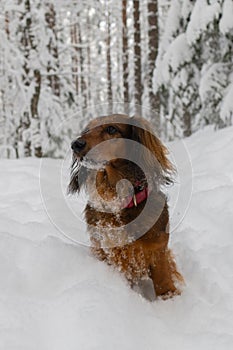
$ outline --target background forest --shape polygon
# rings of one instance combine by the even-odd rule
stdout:
[[[71,139],[88,120],[96,116],[111,113],[139,114],[151,120],[158,134],[165,140],[186,137],[206,125],[213,124],[218,129],[232,124],[233,104],[233,0],[227,0],[97,0],[0,0],[0,157],[15,158],[34,156],[62,157],[66,151]]]

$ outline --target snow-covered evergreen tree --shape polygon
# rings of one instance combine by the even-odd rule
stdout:
[[[123,0],[118,2],[103,0],[66,1],[44,0],[1,0],[0,5],[1,12],[0,31],[0,157],[43,156],[60,157],[64,155],[70,141],[90,118],[107,113],[126,113],[130,115],[138,113],[150,120],[166,139],[187,136],[204,125],[211,123],[221,127],[232,123],[233,99],[232,47],[233,37],[233,0]],[[152,78],[155,62],[156,68]]]
[[[231,0],[198,0],[194,1],[188,0],[175,0],[171,3],[161,44],[154,77],[155,90],[159,90],[162,97],[162,106],[163,130],[168,138],[187,136],[202,126],[210,123],[220,127],[230,124],[232,120],[232,108],[228,94],[232,95],[232,49],[233,5]]]
[[[154,78],[154,84],[155,90],[159,90],[160,94],[162,125],[162,130],[166,138],[173,138],[175,135],[181,137],[190,135],[192,131],[191,119],[193,115],[197,114],[200,105],[198,93],[199,72],[198,65],[195,58],[195,49],[188,44],[186,32],[193,6],[193,1],[187,0],[183,1],[179,0],[174,0],[171,4],[168,14],[164,33],[161,42]]]

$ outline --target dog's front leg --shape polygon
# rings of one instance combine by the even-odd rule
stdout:
[[[175,263],[171,256],[171,255],[168,249],[166,249],[159,252],[156,252],[154,256],[153,263],[150,267],[150,275],[154,285],[156,296],[171,296],[175,294],[180,294],[174,284],[174,279],[179,273],[177,272]]]

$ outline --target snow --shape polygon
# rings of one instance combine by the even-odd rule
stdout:
[[[195,5],[191,15],[190,21],[187,28],[187,39],[189,44],[191,45],[196,42],[199,38],[203,31],[205,31],[212,22],[220,16],[221,10],[221,6],[218,0],[214,0],[209,5],[208,2],[201,0],[196,0]]]
[[[233,83],[231,84],[230,84],[227,90],[226,96],[224,98],[222,102],[222,106],[220,115],[222,120],[223,120],[227,123],[228,121],[229,125],[231,121],[232,123],[233,107]]]
[[[228,65],[225,63],[217,63],[213,64],[204,71],[203,71],[201,80],[200,81],[199,93],[202,100],[204,104],[205,100],[207,100],[211,93],[215,95],[216,99],[219,99],[219,95],[221,98],[221,93],[223,89],[227,84],[228,79],[229,71]]]
[[[222,17],[221,17],[219,26],[222,33],[224,34],[228,33],[232,28],[233,30],[233,23],[232,19],[233,9],[233,4],[232,0],[225,0],[223,4]]]
[[[181,66],[188,62],[192,62],[193,53],[191,47],[188,45],[185,33],[182,33],[173,40],[173,42],[169,46],[165,54],[164,55],[163,59],[158,66],[155,75],[154,74],[155,86],[156,86],[164,82],[166,83],[169,82],[171,75],[175,73]]]
[[[179,20],[180,22],[180,17],[181,5],[179,0],[173,0],[169,8],[166,21],[165,31],[162,38],[160,46],[160,50],[164,51],[166,48],[171,42],[173,37],[176,35],[179,30],[180,25]]]
[[[180,138],[187,134],[189,127],[189,117],[187,113],[187,107],[191,118],[190,125],[191,133],[195,131],[204,125],[215,124],[217,128],[225,126],[232,125],[232,91],[231,87],[232,63],[231,59],[232,55],[232,33],[233,23],[232,19],[233,13],[233,0],[198,0],[194,1],[188,0],[173,0],[171,4],[161,38],[158,55],[153,76],[153,88],[155,93],[159,92],[161,97],[161,104],[160,108],[163,132],[167,139]]]
[[[0,205],[0,336],[0,349],[47,350],[80,349],[84,350],[135,349],[189,349],[211,349],[231,350],[233,341],[233,276],[232,272],[233,260],[233,237],[232,233],[233,221],[232,209],[233,205],[233,166],[232,157],[233,127],[214,132],[211,126],[183,141],[190,156],[193,172],[193,192],[188,210],[181,224],[173,231],[175,218],[172,218],[172,233],[171,246],[176,256],[178,265],[186,281],[186,285],[181,296],[165,301],[160,300],[150,303],[131,290],[119,272],[92,257],[85,243],[85,225],[81,213],[84,203],[84,196],[70,198],[65,195],[65,186],[68,174],[66,161],[43,159],[41,164],[38,159],[1,160]],[[65,207],[75,208],[78,212],[75,226]],[[186,175],[183,191],[189,190],[191,179]],[[181,141],[168,145],[171,150],[179,149]],[[61,196],[57,189],[62,186],[63,199],[65,206],[61,206]],[[73,243],[76,234],[76,240],[82,241],[83,245]],[[61,233],[66,230],[66,236],[71,236],[71,241]],[[171,191],[171,208],[173,199],[172,195],[174,187]]]
[[[212,118],[215,112],[218,117],[220,115],[221,120],[227,125],[232,125],[233,104],[232,99],[233,93],[233,89],[232,80],[233,76],[230,72],[229,64],[225,63],[215,63],[209,67],[207,66],[205,70],[203,70],[199,88],[199,93],[202,103],[204,110],[204,114],[210,114],[211,98],[212,100],[214,96],[215,103],[213,106]],[[220,107],[220,113],[214,110],[219,103]]]

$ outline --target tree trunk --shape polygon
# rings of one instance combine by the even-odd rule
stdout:
[[[5,13],[5,30],[8,41],[10,36],[9,23],[9,13],[7,10]]]
[[[185,108],[183,116],[183,137],[187,137],[191,135],[192,134],[191,129],[191,116],[189,110],[186,108]]]
[[[87,106],[87,88],[85,79],[84,62],[84,48],[82,48],[83,44],[82,40],[81,25],[79,25],[78,28],[78,40],[80,44],[80,67],[81,73],[80,71],[81,77],[81,88],[82,104],[82,108],[84,108],[84,110]]]
[[[38,104],[40,95],[41,85],[41,75],[39,70],[34,70],[34,76],[35,88],[34,93],[31,100],[31,116],[32,120],[31,127],[31,134],[32,144],[34,152],[35,157],[42,157],[41,137],[40,132],[40,123],[38,111]]]
[[[112,113],[112,109],[113,107],[112,102],[113,98],[112,89],[112,80],[111,61],[111,34],[110,25],[109,12],[107,8],[108,13],[107,14],[107,31],[106,46],[106,50],[107,68],[107,92],[109,109],[109,113]]]
[[[149,43],[148,56],[148,86],[149,104],[150,108],[154,114],[153,123],[159,135],[160,132],[160,113],[159,106],[160,108],[159,98],[159,94],[154,94],[153,89],[153,72],[155,67],[155,63],[158,53],[159,38],[158,15],[158,0],[148,0],[148,21],[149,25],[148,34]]]
[[[40,135],[40,121],[38,113],[38,105],[40,93],[41,77],[40,72],[36,69],[32,69],[30,66],[30,53],[32,50],[37,53],[37,48],[35,42],[35,40],[32,29],[32,22],[30,0],[25,0],[24,4],[25,6],[25,12],[22,18],[22,23],[25,23],[23,27],[22,40],[22,46],[24,54],[24,71],[23,80],[25,88],[26,93],[28,93],[30,89],[32,82],[34,82],[34,92],[31,97],[30,106],[24,110],[23,114],[21,118],[20,125],[18,131],[21,135],[24,145],[24,156],[28,157],[34,155],[37,157],[42,157],[42,151]]]
[[[123,89],[124,103],[129,103],[129,88],[128,77],[129,73],[128,69],[128,47],[127,28],[127,0],[122,0],[122,45],[123,53],[122,57],[123,67]]]
[[[139,0],[135,0],[133,1],[134,13],[134,83],[135,81],[134,88],[135,108],[137,113],[141,115],[142,95],[143,91],[142,87],[141,68],[141,38],[140,17],[139,4]]]
[[[91,71],[92,73],[91,64],[92,64],[91,59],[91,45],[92,45],[91,41],[92,35],[92,31],[91,33],[92,27],[90,21],[89,15],[88,14],[87,21],[88,40],[87,43],[88,43],[87,48],[87,93],[88,105],[90,105],[92,100],[92,96],[91,79]]]
[[[78,63],[79,62],[78,55],[78,38],[77,29],[77,25],[76,23],[71,26],[70,37],[71,35],[72,53],[72,58],[71,56],[72,63],[71,70],[72,68],[72,73],[73,81],[75,88],[76,93],[78,96],[79,92],[79,88]]]
[[[50,29],[52,33],[52,37],[50,39],[48,46],[49,53],[50,53],[54,60],[54,63],[49,62],[47,70],[48,70],[48,76],[49,84],[52,90],[54,95],[58,97],[60,96],[60,81],[57,72],[59,70],[58,53],[57,41],[56,24],[56,14],[53,3],[47,2],[46,5],[47,11],[45,14],[45,19],[49,29]]]

